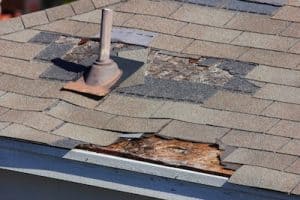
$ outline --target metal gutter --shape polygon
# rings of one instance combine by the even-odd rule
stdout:
[[[161,199],[179,200],[210,199],[234,200],[238,199],[242,200],[247,199],[256,200],[279,199],[300,199],[279,193],[228,184],[227,178],[195,172],[138,161],[80,150],[68,150],[11,140],[2,138],[0,141],[0,168],[13,171],[77,183],[123,192]]]

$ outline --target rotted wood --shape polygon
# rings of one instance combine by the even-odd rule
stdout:
[[[93,145],[82,145],[77,148],[88,150],[95,152],[103,153],[144,161],[155,163],[186,169],[224,176],[228,177],[232,175],[234,171],[229,169],[225,169],[221,164],[219,159],[221,152],[216,146],[208,144],[199,143],[195,143],[173,139],[171,140],[164,139],[156,136],[152,136],[146,138],[122,141],[118,143],[105,147],[101,147]]]

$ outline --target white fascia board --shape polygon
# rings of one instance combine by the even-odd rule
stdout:
[[[225,177],[208,174],[177,168],[160,165],[147,162],[139,161],[134,160],[115,156],[104,154],[75,149],[68,152],[63,158],[94,164],[109,167],[131,171],[146,174],[158,176],[168,178],[186,181],[210,186],[218,187],[222,187],[229,179]]]

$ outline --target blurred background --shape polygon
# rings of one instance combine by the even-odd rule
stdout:
[[[4,20],[17,16],[27,13],[28,13],[47,8],[52,7],[66,3],[68,3],[75,0],[0,0],[0,20]]]

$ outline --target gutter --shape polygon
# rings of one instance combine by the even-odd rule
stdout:
[[[2,138],[0,138],[0,169],[8,170],[66,181],[134,194],[161,199],[179,200],[212,199],[233,200],[237,199],[241,200],[248,199],[254,200],[285,199],[299,199],[281,193],[229,184],[228,179],[224,177],[170,167],[139,161],[81,150],[69,150],[18,141]]]

